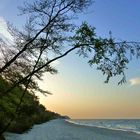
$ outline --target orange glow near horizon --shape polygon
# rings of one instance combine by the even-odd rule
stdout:
[[[130,86],[126,88],[127,87],[118,87],[118,86],[111,88],[109,84],[108,85],[102,84],[102,83],[97,86],[85,87],[81,86],[81,88],[77,86],[77,88],[72,88],[70,84],[67,85],[66,81],[59,75],[52,76],[48,75],[49,76],[43,78],[45,78],[46,83],[44,82],[40,83],[40,85],[45,89],[46,87],[49,91],[53,92],[53,95],[49,95],[46,97],[42,96],[44,95],[39,95],[41,103],[46,106],[47,109],[61,114],[66,115],[73,119],[94,119],[121,118],[140,118],[140,101],[139,103],[140,96],[138,93],[132,94],[133,90]]]

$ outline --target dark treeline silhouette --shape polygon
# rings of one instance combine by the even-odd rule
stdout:
[[[31,93],[27,91],[22,102],[22,103],[18,109],[17,113],[15,115],[15,111],[18,104],[22,95],[22,93],[24,89],[21,87],[16,87],[6,96],[1,99],[0,100],[0,130],[1,130],[6,126],[10,119],[14,117],[15,118],[8,129],[8,131],[18,133],[22,133],[29,129],[30,128],[35,124],[43,123],[52,119],[58,118],[62,118],[64,117],[54,112],[52,112],[46,109],[43,105],[39,103],[39,101],[38,97]],[[1,77],[0,78],[0,95],[5,88],[10,87],[10,84]]]

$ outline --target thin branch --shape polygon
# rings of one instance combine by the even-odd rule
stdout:
[[[56,57],[53,59],[49,61],[45,64],[37,69],[33,71],[22,79],[13,85],[12,87],[2,94],[1,93],[1,98],[7,95],[7,93],[8,93],[17,86],[21,83],[27,80],[28,78],[36,73],[51,63],[65,56],[69,53],[79,47],[74,47],[70,49],[63,54],[57,57]]]
[[[52,23],[50,22],[53,22],[60,13],[67,8],[72,4],[72,2],[66,5],[66,6],[59,10],[53,18],[48,21],[47,25],[40,30],[30,41],[26,43],[22,50],[20,51],[9,61],[1,68],[0,69],[0,73],[1,73],[15,61],[28,47],[43,31]]]

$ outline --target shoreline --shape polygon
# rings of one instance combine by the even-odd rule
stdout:
[[[139,140],[140,140],[140,134],[137,132],[129,131],[129,130],[115,129],[102,127],[94,126],[90,126],[82,124],[78,124],[71,122],[70,123],[67,119],[66,121],[67,123],[73,125],[86,128],[89,129],[93,129],[94,132],[100,133],[101,131],[106,133],[110,133],[116,135],[116,134],[129,135],[133,135],[134,136],[135,135],[139,137]]]
[[[6,138],[6,140],[140,140],[140,135],[128,132],[119,131],[115,130],[111,130],[103,128],[92,127],[88,126],[82,126],[70,123],[63,119],[55,119],[57,120],[52,120],[46,123],[41,124],[33,126],[33,128],[29,131],[27,133],[21,134],[17,134],[7,133],[5,134]]]
[[[65,121],[71,124],[77,125],[85,127],[90,127],[100,129],[104,129],[108,130],[117,131],[129,133],[132,133],[133,135],[133,133],[137,135],[140,135],[140,132],[128,130],[121,129],[113,128],[109,128],[101,126],[91,125],[86,125],[78,123],[71,121],[68,120],[70,119],[66,119]]]

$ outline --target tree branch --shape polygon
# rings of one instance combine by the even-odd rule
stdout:
[[[30,41],[26,43],[21,51],[20,51],[9,61],[1,68],[0,69],[0,73],[1,73],[15,61],[25,50],[26,52],[26,50],[31,43],[46,29],[51,23],[52,22],[53,22],[62,11],[69,7],[72,3],[72,2],[68,4],[61,9],[59,10],[58,11],[55,16],[51,19],[51,16],[50,19],[45,27],[42,28]]]
[[[1,98],[7,95],[7,93],[8,93],[17,86],[21,83],[25,81],[31,76],[32,76],[39,71],[51,63],[65,56],[69,53],[77,48],[80,48],[78,47],[74,47],[70,49],[63,54],[57,57],[56,57],[53,59],[49,61],[45,64],[37,69],[35,70],[34,68],[34,71],[33,71],[22,79],[16,83],[9,89],[2,94],[1,94],[0,98],[1,96]]]

